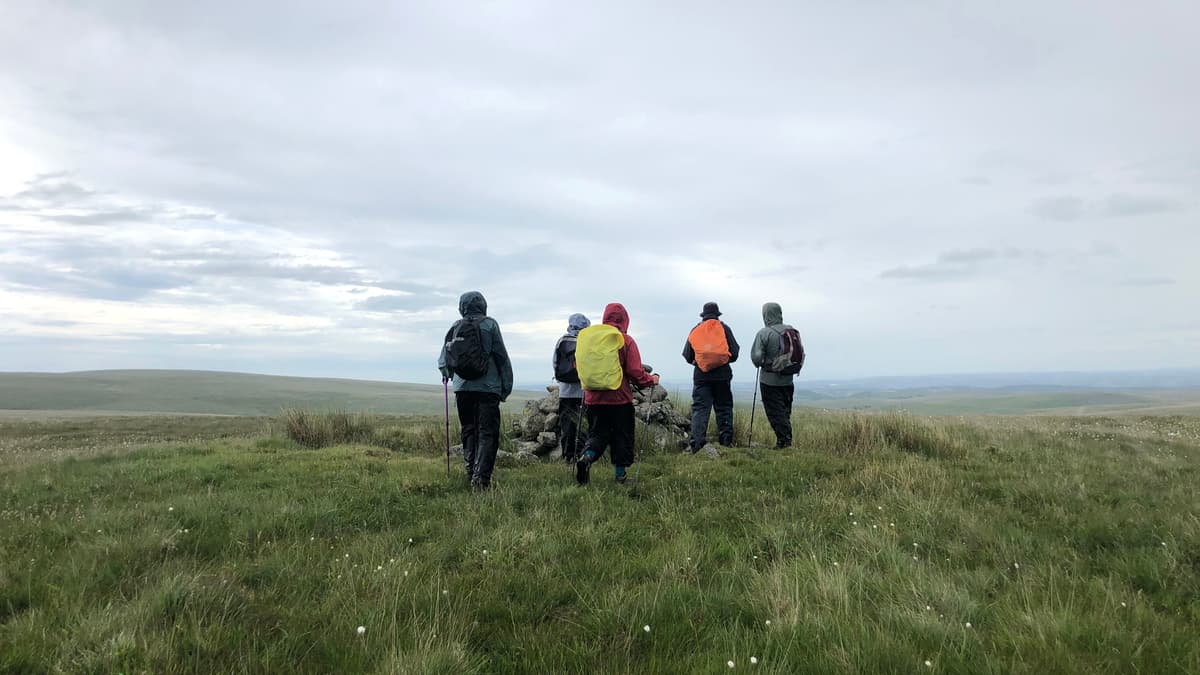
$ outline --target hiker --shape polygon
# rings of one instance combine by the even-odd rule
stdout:
[[[584,452],[576,461],[576,479],[580,486],[589,482],[591,465],[610,447],[615,483],[625,484],[627,469],[634,461],[635,420],[631,383],[641,388],[650,388],[658,383],[660,377],[648,373],[643,366],[636,341],[628,335],[629,315],[621,303],[611,303],[605,307],[602,325],[588,327],[579,332],[576,359],[583,390],[589,430]]]
[[[690,333],[683,350],[683,357],[690,364],[694,364],[692,419],[690,450],[694,454],[707,443],[707,430],[710,413],[715,408],[719,435],[718,440],[721,445],[730,447],[733,443],[733,399],[731,385],[733,374],[730,364],[737,361],[740,348],[730,328],[718,318],[722,315],[716,302],[704,303],[700,316],[702,320]]]
[[[794,396],[793,378],[802,368],[804,361],[804,352],[799,333],[790,325],[783,323],[781,305],[769,301],[762,306],[764,326],[756,335],[752,347],[752,363],[761,369],[760,380],[760,390],[764,408],[769,422],[776,436],[776,449],[792,446],[791,410]]]
[[[462,319],[456,322],[447,334],[438,362],[444,383],[452,377],[460,424],[465,468],[472,487],[477,490],[487,490],[490,486],[500,439],[500,403],[506,400],[513,388],[513,370],[497,322],[487,315],[487,303],[482,293],[471,291],[460,296],[459,309]]]
[[[579,430],[582,415],[583,391],[575,361],[576,357],[577,337],[580,331],[590,326],[590,321],[584,314],[576,313],[569,316],[567,332],[556,342],[553,358],[554,377],[559,383],[558,434],[563,462],[572,463],[576,461],[585,438],[580,439]]]

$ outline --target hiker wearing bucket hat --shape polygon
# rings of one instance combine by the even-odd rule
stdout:
[[[722,315],[717,302],[706,302],[700,315],[701,321],[690,333],[683,349],[683,357],[690,364],[694,365],[692,421],[690,448],[693,453],[705,446],[710,413],[715,409],[716,413],[720,444],[727,446],[733,445],[733,400],[731,386],[733,374],[730,364],[737,360],[740,349],[731,329],[718,318]]]

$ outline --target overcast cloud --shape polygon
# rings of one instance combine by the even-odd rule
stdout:
[[[1200,325],[1193,319],[1200,282],[1200,41],[1200,4],[1180,2],[826,3],[577,3],[211,2],[0,0],[0,369],[201,368],[435,382],[434,358],[461,291],[480,289],[501,323],[521,384],[549,381],[549,352],[572,311],[598,318],[606,301],[625,302],[646,360],[682,385],[689,371],[678,354],[703,302],[716,299],[743,345],[751,343],[764,301],[777,301],[806,338],[811,378],[928,373],[1200,366]]]

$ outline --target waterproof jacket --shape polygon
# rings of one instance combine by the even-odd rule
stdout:
[[[565,335],[556,342],[554,353],[552,357],[552,373],[558,373],[559,346],[565,338],[571,337],[576,338],[581,330],[590,326],[590,321],[585,315],[577,313],[570,315],[568,323],[568,329]],[[583,397],[582,385],[577,382],[558,382],[560,398],[568,398],[577,399]]]
[[[700,384],[714,382],[727,382],[732,380],[733,372],[730,365],[726,364],[707,372],[703,372],[695,363],[695,351],[688,339],[683,350],[683,358],[690,364],[694,364],[693,380],[695,384]],[[739,356],[740,348],[731,330],[727,324],[721,322],[730,353],[730,363],[736,362]],[[705,320],[718,318],[714,315],[702,315],[702,322]]]
[[[611,303],[604,308],[603,323],[619,329],[624,337],[624,346],[619,350],[618,355],[623,372],[621,387],[614,391],[584,391],[584,402],[586,406],[603,405],[616,405],[629,404],[633,402],[631,382],[642,388],[650,388],[654,383],[654,379],[644,369],[636,341],[628,334],[629,318],[627,311],[620,303]]]
[[[484,351],[491,355],[486,374],[474,380],[466,380],[454,374],[452,387],[454,392],[480,392],[496,394],[502,401],[506,400],[513,388],[513,371],[498,323],[487,315],[487,303],[483,295],[475,290],[462,294],[459,303],[459,312],[464,319],[483,317],[479,325]],[[439,353],[438,366],[444,377],[448,374],[445,364],[445,345]]]
[[[783,323],[781,306],[777,303],[770,302],[764,304],[762,309],[764,326],[756,335],[752,347],[752,361],[756,367],[762,368],[760,379],[760,383],[772,386],[788,386],[792,384],[794,376],[772,372],[765,367],[782,353],[782,331],[793,326]]]

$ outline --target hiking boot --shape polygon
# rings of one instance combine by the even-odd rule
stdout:
[[[619,485],[624,485],[627,480],[627,474],[622,474],[618,475],[615,475],[614,478],[615,483]]]
[[[590,478],[590,469],[591,463],[586,454],[582,454],[575,462],[575,476],[576,480],[579,485],[584,485],[588,483]]]

